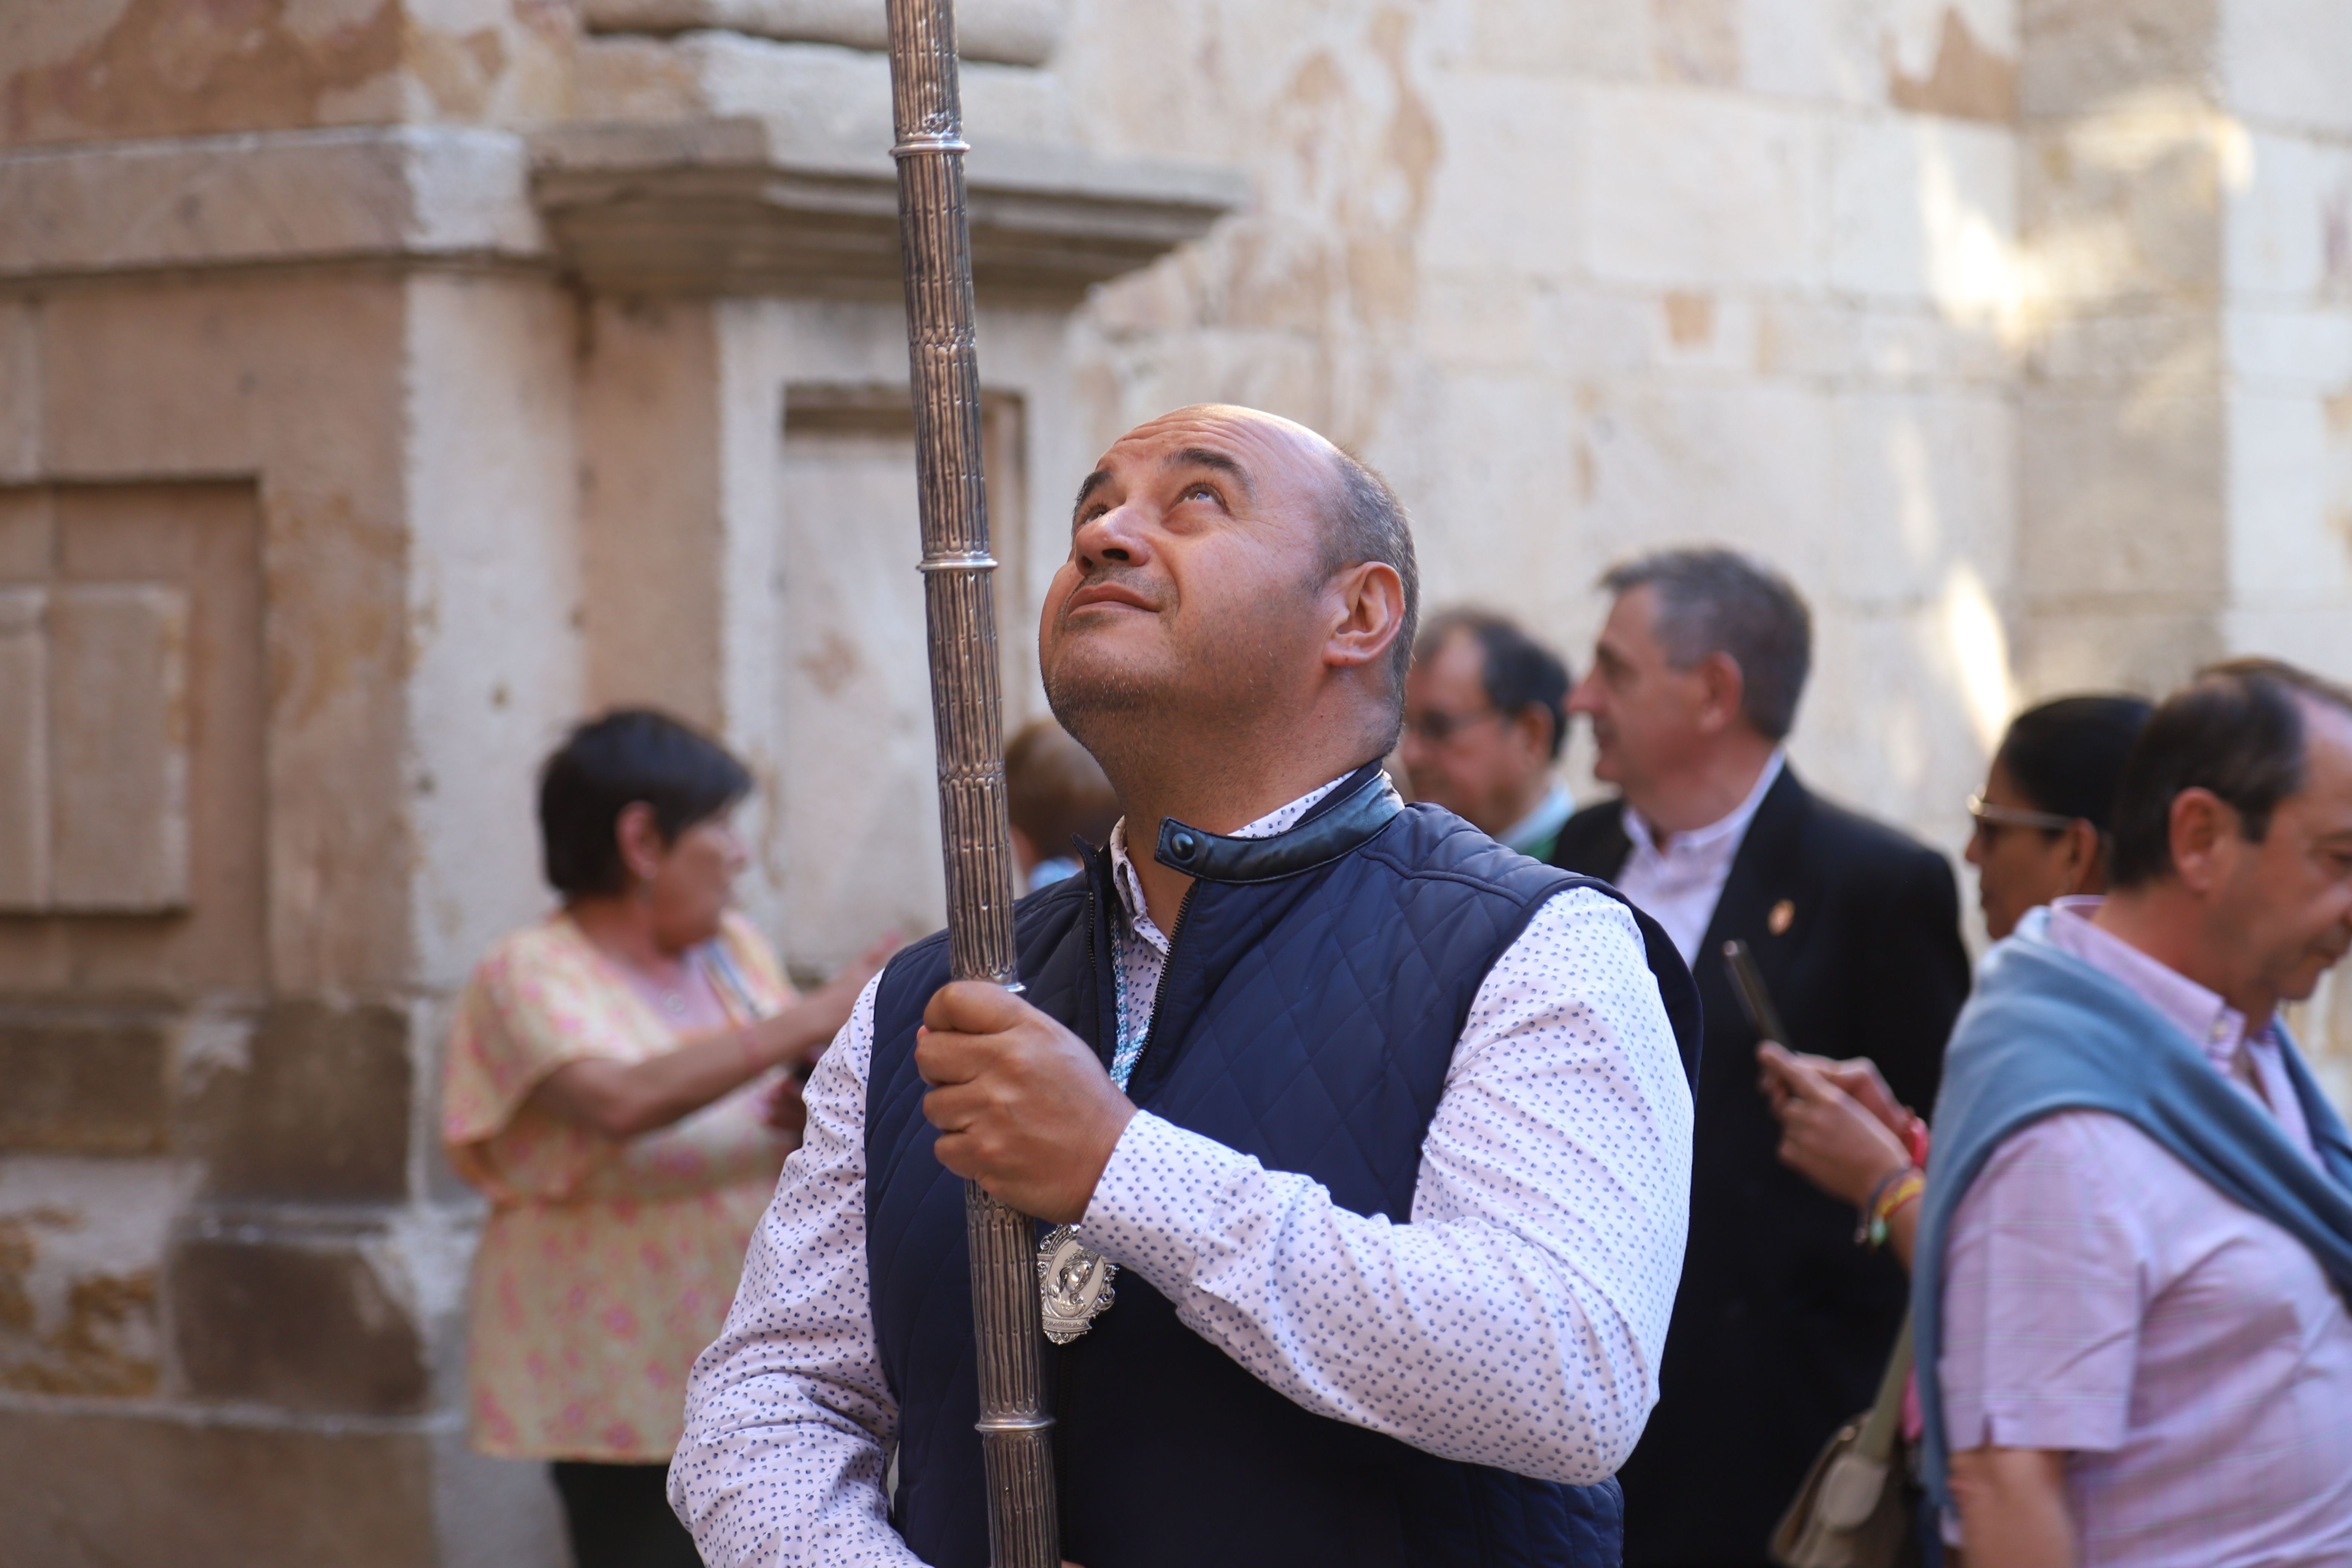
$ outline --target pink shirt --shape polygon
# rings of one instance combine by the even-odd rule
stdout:
[[[2310,1252],[2277,1225],[2230,1202],[2137,1128],[2113,1115],[2084,1110],[2048,1116],[2002,1142],[1959,1204],[1947,1240],[1941,1377],[1951,1451],[1992,1446],[2068,1451],[2068,1498],[2085,1567],[2227,1568],[2231,1565],[2352,1564],[2352,1319]],[[2062,900],[2047,927],[2052,944],[2128,985],[2201,1047],[2217,1069],[2278,1116],[2291,1141],[2311,1154],[2310,1137],[2268,1023],[2254,1037],[2220,997],[2090,923],[2097,900]]]

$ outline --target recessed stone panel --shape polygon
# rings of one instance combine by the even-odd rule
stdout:
[[[49,907],[61,911],[161,912],[184,908],[188,899],[188,714],[185,676],[188,606],[184,590],[163,583],[59,585],[48,605],[49,745],[51,752]]]
[[[430,1391],[425,1343],[407,1307],[389,1290],[366,1252],[366,1237],[272,1238],[236,1226],[215,1235],[193,1235],[173,1245],[166,1282],[179,1363],[190,1393],[202,1399],[257,1403],[310,1413],[396,1414],[423,1409]]]
[[[114,1155],[162,1152],[168,1139],[169,1017],[150,1013],[81,1009],[0,1008],[0,1150]]]
[[[265,985],[267,948],[262,911],[266,675],[257,493],[247,482],[0,486],[0,991],[18,995],[188,994],[193,987]]]

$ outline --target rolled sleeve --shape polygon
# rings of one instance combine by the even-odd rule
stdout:
[[[1984,1447],[2113,1453],[2126,1440],[2143,1311],[2144,1247],[2128,1209],[2112,1190],[2112,1152],[2103,1148],[2115,1119],[2097,1112],[2065,1112],[2034,1122],[2000,1143],[1955,1212],[1946,1248],[1943,1344],[1938,1363],[1948,1445],[1955,1453]]]

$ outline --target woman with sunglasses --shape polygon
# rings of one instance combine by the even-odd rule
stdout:
[[[1975,826],[1965,857],[1978,870],[1980,905],[1990,937],[2007,938],[2028,910],[2062,897],[2105,892],[2112,804],[2126,757],[2152,708],[2140,699],[2117,694],[2063,698],[2031,709],[2012,721],[1990,766],[1983,787],[1967,804]],[[1783,1129],[1779,1157],[1824,1191],[1857,1207],[1859,1239],[1889,1246],[1907,1267],[1925,1160],[1925,1130],[1916,1116],[1895,1101],[1869,1061],[1837,1062],[1796,1054],[1768,1041],[1759,1048],[1762,1089]]]

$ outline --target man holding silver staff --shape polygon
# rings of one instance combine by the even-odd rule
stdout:
[[[950,978],[940,938],[908,948],[871,984],[808,1086],[809,1127],[753,1246],[727,1328],[697,1366],[670,1490],[712,1564],[986,1563],[986,1495],[978,1438],[961,1178],[1037,1217],[1064,1556],[1090,1568],[1278,1564],[1614,1564],[1619,1555],[1618,1466],[1652,1408],[1687,1222],[1696,994],[1665,934],[1605,887],[1509,852],[1445,811],[1400,803],[1379,765],[1396,738],[1418,581],[1404,511],[1381,479],[1307,429],[1247,409],[1187,408],[1129,432],[1086,479],[1040,629],[1041,668],[1055,716],[1104,765],[1126,816],[1083,873],[1022,900],[1015,921],[1023,993]]]

